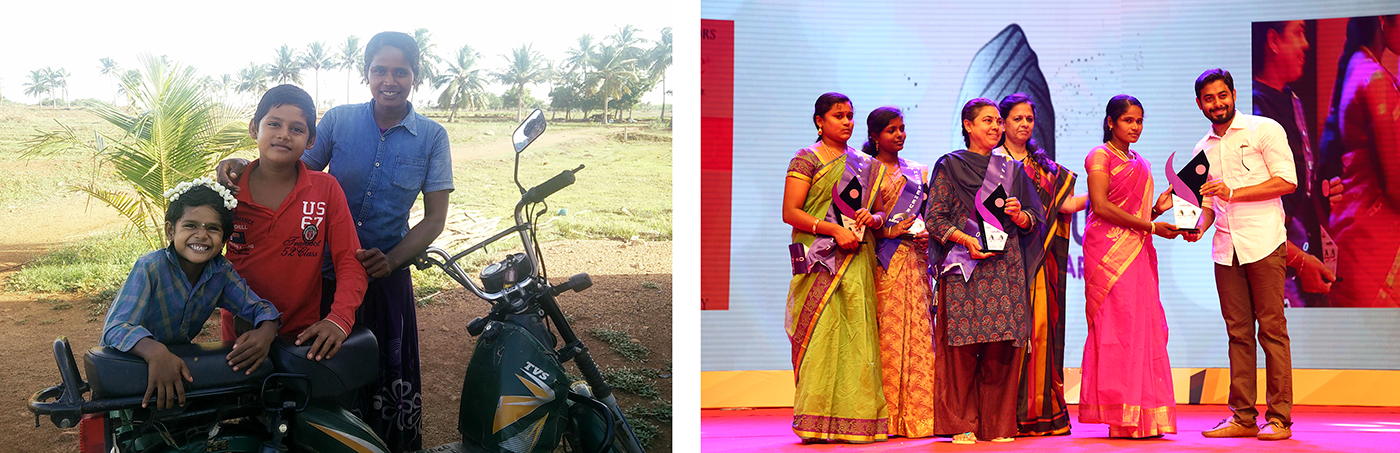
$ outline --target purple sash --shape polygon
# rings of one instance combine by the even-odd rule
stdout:
[[[922,209],[925,198],[925,182],[919,168],[905,167],[900,171],[906,177],[906,182],[897,201],[888,210],[888,220],[884,226],[888,228],[898,223],[894,218],[897,214],[901,213],[908,217],[923,218]],[[880,266],[887,269],[892,258],[902,240],[901,238],[885,238],[877,240],[879,245],[877,255]]]
[[[872,184],[866,183],[879,177],[878,167],[870,165],[868,159],[852,150],[847,150],[845,167],[837,184],[833,186],[832,199],[823,220],[848,227],[839,219],[843,216],[854,218],[856,210],[869,206],[875,191],[868,188],[878,187],[879,180]],[[805,251],[805,259],[800,259],[796,249],[790,250],[794,263],[794,274],[814,272],[821,270],[834,275],[846,253],[831,236],[817,235],[811,246]],[[857,205],[852,207],[844,198],[853,200]],[[854,187],[858,190],[854,195],[848,190]],[[805,261],[805,268],[798,265],[798,261]]]
[[[974,197],[975,208],[984,218],[997,219],[979,200],[984,200],[991,195],[998,185],[1010,188],[1012,181],[1008,176],[1008,168],[1011,161],[1006,156],[996,153],[989,155],[989,160],[982,184]],[[960,272],[966,282],[980,260],[973,259],[967,249],[961,245],[955,245],[946,254],[943,260],[938,267],[939,276],[945,275],[956,270]],[[969,216],[963,228],[964,232],[976,237],[979,227],[975,216]]]

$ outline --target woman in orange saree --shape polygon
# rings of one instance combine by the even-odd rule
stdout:
[[[1150,163],[1127,147],[1141,134],[1143,111],[1138,99],[1120,94],[1108,102],[1104,128],[1105,144],[1093,148],[1086,158],[1090,200],[1084,239],[1086,305],[1089,330],[1084,350],[1079,413],[1080,423],[1108,423],[1110,437],[1144,438],[1176,433],[1176,417],[1170,365],[1166,350],[1168,331],[1158,289],[1157,257],[1150,237],[1154,233],[1169,239],[1180,234],[1165,223],[1151,220],[1170,207],[1169,192],[1158,197],[1156,207],[1150,203],[1154,192]]]
[[[898,157],[906,137],[902,112],[894,107],[880,107],[871,112],[867,120],[868,140],[861,151],[874,157],[875,163],[885,167],[889,182],[880,186],[878,196],[891,217],[879,231],[878,264],[875,268],[877,295],[877,313],[883,389],[889,413],[889,435],[912,438],[933,436],[934,392],[933,385],[934,347],[930,306],[932,302],[931,283],[928,274],[928,233],[924,226],[922,210],[929,178],[929,166]]]
[[[838,93],[826,93],[817,100],[813,118],[819,132],[819,141],[799,151],[791,160],[786,180],[783,204],[783,221],[793,227],[793,243],[790,247],[794,273],[788,297],[785,326],[792,345],[793,370],[796,383],[793,430],[805,442],[835,441],[861,443],[887,440],[888,416],[881,386],[880,359],[876,334],[873,231],[885,222],[878,208],[878,190],[885,176],[883,166],[873,164],[870,158],[845,145],[853,132],[853,108],[848,98]]]

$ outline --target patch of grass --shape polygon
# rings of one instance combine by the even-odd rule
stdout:
[[[644,447],[649,447],[651,442],[660,434],[660,428],[651,420],[668,425],[672,422],[672,406],[670,402],[658,398],[645,405],[635,406],[623,411],[634,433],[642,443]]]
[[[430,305],[435,303],[434,297],[445,289],[450,289],[457,284],[438,268],[430,268],[416,273],[412,277],[417,306],[423,306]]]
[[[65,300],[49,298],[40,298],[36,301],[42,303],[49,305],[51,310],[66,310],[72,308],[72,304]]]
[[[672,236],[672,157],[669,131],[647,132],[666,139],[621,143],[607,139],[614,130],[591,125],[567,123],[558,125],[552,124],[544,137],[521,155],[519,177],[525,188],[542,183],[562,171],[584,165],[574,184],[549,197],[546,214],[538,218],[540,239],[626,239],[636,236],[646,240],[670,240]],[[451,202],[482,211],[484,216],[509,218],[520,195],[512,179],[513,159],[508,150],[504,157],[475,159],[459,163],[453,171],[458,190],[452,193]],[[551,132],[586,135],[563,143],[551,143],[547,140]]]
[[[602,371],[605,380],[616,389],[624,391],[645,398],[659,398],[660,394],[650,380],[656,376],[656,371],[643,368],[624,367],[616,368],[609,367]]]
[[[115,233],[103,233],[56,249],[29,264],[6,281],[5,288],[11,291],[44,292],[98,292],[117,289],[124,282],[137,258],[148,252],[146,243],[137,236],[125,236]]]
[[[623,330],[606,327],[594,327],[587,330],[591,335],[609,345],[610,349],[616,353],[633,362],[644,362],[649,351],[647,348],[639,342],[629,333]]]
[[[625,411],[629,420],[642,417],[650,417],[664,423],[670,423],[672,420],[672,404],[662,399],[652,400],[647,406],[641,406],[633,407]]]
[[[100,290],[92,294],[88,298],[88,313],[87,322],[101,322],[105,317],[118,291],[118,288],[112,287]]]
[[[656,290],[654,289],[659,289],[659,285],[656,283],[649,281],[644,281],[640,284],[645,288],[650,289]]]
[[[623,412],[628,416],[627,421],[638,440],[644,448],[649,448],[651,443],[660,435],[660,428],[655,424],[645,419],[631,415],[627,410]]]

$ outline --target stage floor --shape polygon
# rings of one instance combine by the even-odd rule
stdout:
[[[885,442],[859,445],[845,444],[801,445],[791,430],[791,408],[777,408],[742,410],[701,410],[702,452],[745,451],[783,452],[856,451],[884,452],[925,451],[931,450],[1008,451],[1036,450],[1041,453],[1064,451],[1113,451],[1126,452],[1212,451],[1218,452],[1265,451],[1271,453],[1333,451],[1364,452],[1400,452],[1400,408],[1316,406],[1294,406],[1293,438],[1284,441],[1266,442],[1251,438],[1208,439],[1199,434],[1230,414],[1224,405],[1178,405],[1178,433],[1155,439],[1133,440],[1107,438],[1107,425],[1072,423],[1072,435],[1018,439],[1009,443],[979,442],[975,445],[953,445],[950,438],[916,439],[895,438]],[[1071,405],[1071,420],[1077,419],[1077,406]]]

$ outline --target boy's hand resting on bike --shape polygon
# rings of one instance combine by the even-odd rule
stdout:
[[[306,358],[318,361],[331,358],[338,352],[347,336],[343,330],[332,321],[324,319],[309,327],[298,335],[295,344],[299,346],[308,340],[313,339],[312,345]]]
[[[149,336],[140,340],[130,351],[146,360],[148,364],[148,385],[142,400],[142,407],[147,408],[153,394],[156,396],[156,409],[166,409],[175,407],[177,403],[182,407],[185,403],[184,382],[194,382],[191,374],[184,360],[168,351],[167,347]]]
[[[233,350],[225,357],[234,371],[245,370],[245,375],[249,375],[259,367],[267,356],[272,342],[275,337],[280,324],[275,321],[263,321],[258,328],[241,334],[236,341]]]

